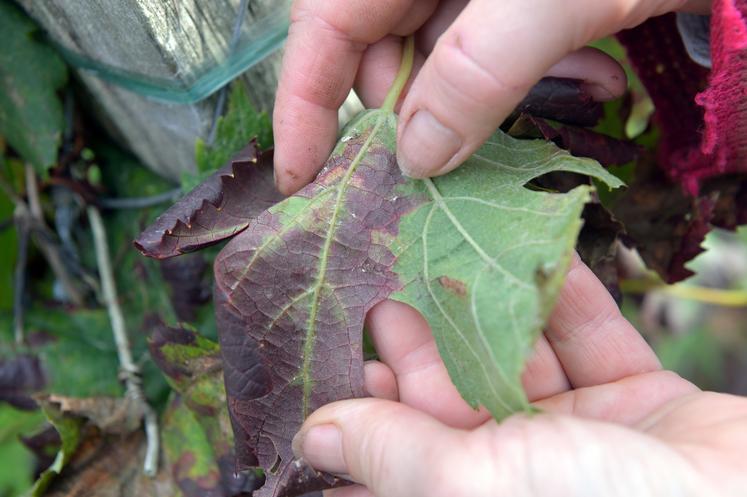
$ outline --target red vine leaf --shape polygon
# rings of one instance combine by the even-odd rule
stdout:
[[[513,136],[539,138],[552,141],[575,156],[592,158],[604,165],[622,165],[637,159],[639,152],[639,146],[630,140],[620,140],[590,129],[567,125],[554,125],[547,120],[529,115],[523,115],[513,124],[509,133]]]
[[[593,100],[592,96],[584,90],[582,82],[578,80],[562,78],[547,77],[542,79],[532,88],[527,96],[521,101],[514,112],[518,114],[522,113],[579,126],[595,126],[603,115],[603,105]]]
[[[684,265],[703,251],[701,245],[710,228],[714,205],[713,199],[709,197],[693,198],[686,194],[679,185],[670,181],[656,170],[650,167],[647,173],[643,168],[639,172],[639,176],[611,207],[612,214],[624,225],[625,233],[622,240],[629,246],[635,246],[648,267],[654,270],[668,283],[680,281],[692,275],[691,271]]]
[[[400,285],[391,268],[395,259],[386,244],[396,233],[398,221],[413,201],[396,196],[395,187],[405,181],[396,165],[394,146],[395,115],[378,110],[364,116],[337,148],[314,183],[264,213],[221,251],[215,263],[216,309],[230,413],[236,438],[238,460],[248,466],[259,465],[266,469],[267,482],[256,496],[296,495],[345,483],[336,477],[315,472],[302,461],[295,460],[291,450],[291,440],[306,417],[317,408],[335,400],[364,396],[363,379],[362,329],[365,313]],[[376,133],[383,125],[388,128],[386,133]]]
[[[160,216],[139,236],[134,245],[146,256],[162,259],[171,257],[206,247],[233,236],[245,229],[250,221],[263,211],[282,199],[282,195],[275,189],[272,173],[272,151],[261,152],[254,140],[230,162],[208,178]]]

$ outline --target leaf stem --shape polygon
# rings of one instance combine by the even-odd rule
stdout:
[[[147,444],[144,465],[144,473],[149,476],[153,476],[157,473],[159,445],[159,439],[157,421],[155,413],[146,400],[141,387],[140,371],[133,359],[122,310],[119,304],[106,235],[104,224],[99,211],[95,206],[88,206],[87,213],[93,235],[95,252],[103,294],[104,302],[107,308],[118,354],[120,365],[127,389],[127,395],[141,406],[144,418]]]
[[[14,274],[13,313],[13,320],[15,341],[18,346],[24,345],[24,301],[26,281],[26,273],[28,257],[28,244],[30,232],[29,223],[20,215],[16,217],[16,228],[18,237],[17,254],[18,254]]]
[[[657,291],[683,299],[709,304],[727,307],[747,307],[747,291],[743,290],[731,290],[711,288],[680,284],[672,285],[668,285],[655,280],[641,279],[621,280],[620,285],[622,292],[634,294],[642,294],[651,291]]]
[[[397,102],[411,74],[414,57],[414,36],[411,35],[406,38],[404,43],[402,61],[400,67],[381,108],[383,110],[393,112]]]

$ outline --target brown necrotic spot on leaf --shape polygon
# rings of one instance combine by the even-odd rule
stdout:
[[[467,294],[467,289],[465,283],[459,280],[447,277],[448,276],[441,276],[438,280],[441,286],[455,294],[460,297],[465,297]]]
[[[260,152],[254,140],[230,162],[208,178],[164,213],[149,227],[145,230],[135,242],[135,246],[146,256],[162,259],[197,250],[231,237],[245,229],[250,221],[263,211],[283,198],[275,188],[272,173],[272,151]]]

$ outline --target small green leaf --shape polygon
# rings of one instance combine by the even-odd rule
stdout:
[[[0,31],[3,39],[0,45],[0,133],[16,151],[22,157],[33,165],[38,173],[42,174],[55,162],[63,128],[63,115],[62,106],[56,91],[65,84],[67,77],[66,67],[55,51],[35,38],[37,29],[34,23],[9,1],[0,0]]]
[[[33,455],[22,443],[20,437],[31,435],[39,429],[44,421],[44,416],[38,411],[24,411],[16,409],[6,404],[0,404],[0,461],[8,462],[12,464],[0,464],[0,495],[6,496],[21,495],[31,487],[33,471]]]
[[[231,86],[226,114],[218,119],[214,142],[211,146],[199,138],[195,144],[195,155],[197,167],[197,175],[187,174],[182,177],[182,187],[184,191],[190,191],[209,175],[224,165],[235,155],[240,151],[255,137],[260,148],[265,150],[273,145],[271,120],[266,112],[257,112],[250,100],[246,91],[240,82],[236,82]]]
[[[427,197],[426,201],[402,219],[394,248],[397,259],[394,269],[405,287],[391,296],[417,308],[428,320],[452,379],[464,398],[473,406],[484,405],[498,419],[529,407],[520,382],[524,362],[552,307],[570,262],[581,223],[580,214],[589,197],[590,187],[580,186],[564,195],[530,190],[524,186],[541,175],[556,171],[565,171],[589,175],[617,188],[623,184],[592,160],[574,157],[549,142],[518,140],[498,132],[462,166],[448,175],[405,184],[399,193],[409,197]]]

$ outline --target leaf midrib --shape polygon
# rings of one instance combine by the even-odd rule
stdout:
[[[486,264],[501,273],[519,287],[525,289],[531,289],[531,286],[506,269],[493,258],[488,255],[484,250],[471,236],[449,208],[444,199],[431,179],[425,179],[423,180],[431,196],[439,209],[443,211],[454,227]]]
[[[345,175],[340,182],[338,193],[324,244],[320,253],[320,265],[316,283],[312,288],[312,303],[307,324],[303,350],[303,360],[300,372],[301,380],[303,386],[302,407],[302,415],[305,420],[309,413],[309,404],[313,383],[311,379],[311,364],[316,336],[316,318],[318,313],[321,291],[325,282],[329,252],[337,227],[338,220],[342,205],[352,176],[363,159],[386,119],[388,113],[381,111],[371,132],[351,163]]]

